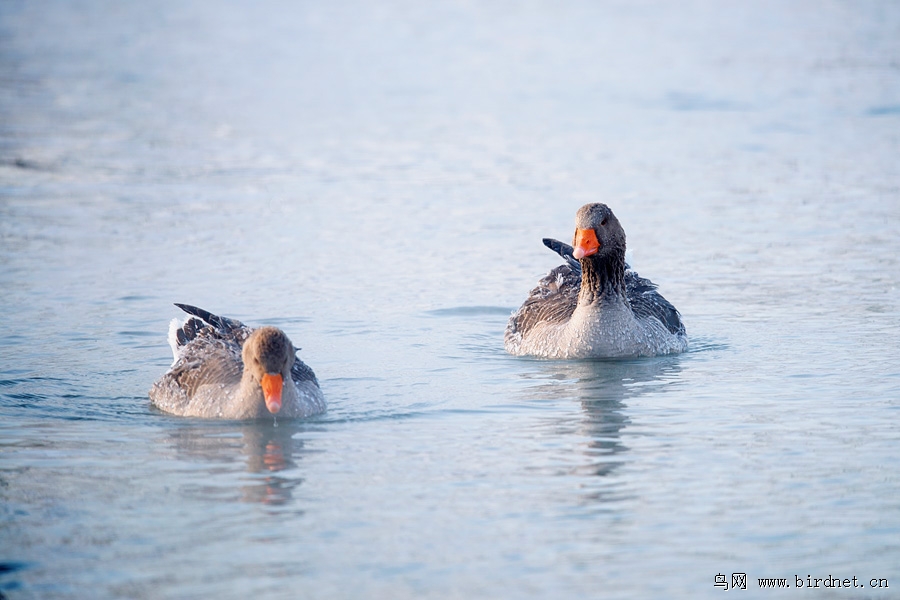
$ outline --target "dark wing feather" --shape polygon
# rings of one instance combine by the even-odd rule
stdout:
[[[188,398],[192,397],[202,385],[209,384],[237,385],[242,377],[243,365],[241,355],[241,346],[234,341],[210,336],[202,336],[197,338],[183,350],[182,355],[169,371],[165,378],[176,385]]]
[[[179,303],[175,303],[175,305],[194,317],[199,317],[199,319],[208,324],[217,335],[224,338],[235,336],[245,339],[248,334],[252,330],[239,321],[215,315],[207,311],[194,306]],[[197,324],[197,319],[189,319],[182,328],[189,342],[194,337],[189,330],[184,328],[190,323]],[[192,325],[191,330],[195,329],[197,325]],[[202,322],[200,327],[202,330]]]
[[[657,286],[648,279],[642,278],[635,271],[628,269],[625,274],[626,295],[633,311],[637,317],[655,317],[673,334],[685,333],[685,329],[677,309],[656,291]]]
[[[581,271],[576,272],[567,264],[563,264],[550,271],[548,275],[541,279],[520,308],[513,316],[509,323],[508,334],[520,333],[524,335],[539,323],[565,323],[576,309],[581,280]]]
[[[317,386],[319,385],[316,377],[312,369],[308,366],[297,356],[291,370],[291,377],[294,382],[298,384],[307,381],[312,381]]]
[[[184,323],[181,328],[176,331],[177,346],[181,347],[184,346],[197,337],[202,329],[207,326],[199,319],[191,318]]]
[[[545,246],[557,253],[563,258],[572,269],[578,273],[580,279],[581,267],[580,263],[573,255],[574,248],[570,245],[560,241],[550,238],[543,238],[543,242]]]
[[[240,381],[243,369],[242,354],[242,347],[252,330],[239,321],[218,316],[194,306],[176,303],[177,306],[192,316],[175,332],[180,354],[176,362],[166,375],[165,379],[170,389],[179,390],[191,398],[200,386],[213,383],[217,384],[234,385]]]

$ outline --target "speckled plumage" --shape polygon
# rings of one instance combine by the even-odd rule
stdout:
[[[277,370],[283,374],[282,405],[276,416],[287,418],[307,417],[325,411],[326,405],[313,370],[295,356],[294,347],[282,330],[273,327],[251,328],[236,320],[220,317],[193,306],[175,304],[191,315],[182,325],[175,319],[170,326],[169,339],[175,359],[169,370],[153,384],[149,393],[152,404],[163,411],[180,416],[235,419],[271,418],[272,414],[267,408],[259,381],[252,368],[245,369],[244,359],[248,357],[254,362],[275,365],[265,371]]]
[[[596,254],[575,259],[572,246],[552,239],[544,239],[544,244],[561,255],[567,261],[541,279],[520,308],[510,318],[505,335],[505,347],[510,354],[555,358],[603,358],[645,356],[683,352],[688,346],[687,334],[678,312],[656,289],[656,285],[631,270],[625,262],[625,233],[612,211],[604,204],[589,204],[580,209],[576,218],[576,228],[593,229],[601,246]]]

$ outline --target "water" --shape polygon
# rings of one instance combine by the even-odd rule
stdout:
[[[747,595],[762,597],[892,597],[900,586],[900,337],[900,10],[894,2],[824,3],[798,1],[729,5],[713,3],[371,3],[4,2],[0,14],[0,591],[6,598],[631,598],[712,596],[716,574],[747,573]],[[624,224],[636,268],[681,310],[692,344],[684,355],[632,361],[542,361],[511,357],[502,350],[505,321],[538,279],[559,262],[539,239],[571,236],[575,211],[586,201],[606,201]],[[326,415],[303,422],[235,423],[173,418],[150,410],[146,390],[172,360],[165,339],[175,302],[186,302],[250,323],[282,326],[317,373],[330,406]],[[761,591],[757,579],[808,577],[858,578],[862,589]]]

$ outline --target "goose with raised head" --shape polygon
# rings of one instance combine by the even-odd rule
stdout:
[[[510,354],[562,359],[577,358],[620,358],[678,353],[687,349],[688,339],[680,314],[657,290],[657,286],[630,269],[625,260],[626,238],[624,230],[610,208],[603,203],[584,205],[577,213],[574,246],[548,238],[543,243],[561,255],[566,262],[541,279],[520,308],[510,317],[505,334],[505,347]]]
[[[169,332],[169,340],[174,356],[174,362],[168,371],[152,385],[149,394],[152,404],[163,411],[180,416],[233,419],[254,419],[278,416],[286,418],[306,417],[324,412],[326,404],[314,372],[296,356],[296,350],[286,334],[276,327],[250,328],[239,321],[218,316],[190,305],[175,304],[191,316],[183,323],[173,318]]]

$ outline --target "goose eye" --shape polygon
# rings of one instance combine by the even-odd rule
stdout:
[[[608,221],[608,218],[606,217],[605,216],[601,222],[601,226],[606,226]]]

